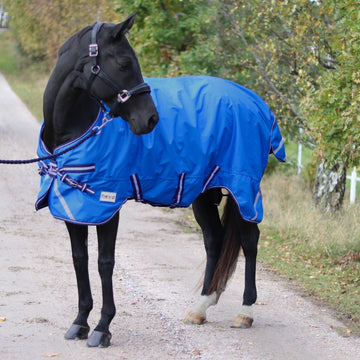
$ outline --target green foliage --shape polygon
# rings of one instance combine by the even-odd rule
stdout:
[[[221,2],[221,23],[226,25],[221,33],[222,44],[227,50],[223,55],[233,62],[231,67],[240,70],[248,80],[246,84],[257,91],[269,104],[276,114],[282,126],[283,131],[293,138],[297,138],[299,125],[307,130],[307,122],[301,111],[299,104],[309,86],[315,82],[324,68],[324,61],[327,57],[332,28],[329,14],[331,10],[326,4],[305,0],[283,1],[268,0],[240,1],[227,0]]]
[[[4,4],[10,15],[10,25],[11,29],[14,33],[21,50],[26,56],[34,60],[46,61],[51,67],[56,59],[58,49],[65,40],[71,35],[85,26],[102,19],[109,21],[118,17],[113,10],[112,1],[99,0],[9,0],[5,0]]]
[[[28,107],[34,116],[39,120],[43,119],[42,108],[42,101],[44,89],[49,76],[49,71],[44,67],[42,63],[35,62],[31,62],[28,58],[24,58],[18,50],[12,33],[8,29],[0,34],[0,72],[5,75],[12,88]]]
[[[317,152],[320,157],[324,157],[331,161],[336,161],[340,159],[348,166],[357,166],[360,161],[360,64],[360,40],[359,36],[360,30],[360,8],[357,0],[334,1],[334,10],[337,20],[332,41],[336,63],[336,68],[323,73],[318,80],[318,86],[311,88],[303,102],[304,110],[308,118],[309,126],[318,146]]]
[[[18,68],[16,61],[15,62],[17,53],[13,42],[9,32],[5,31],[0,34],[1,53],[0,51],[0,71],[6,74],[15,74]]]
[[[131,32],[131,41],[137,52],[142,66],[143,71],[146,75],[159,76],[193,74],[216,74],[216,58],[213,50],[208,40],[216,31],[211,20],[216,15],[216,9],[209,6],[207,0],[194,1],[190,0],[138,0],[134,1],[119,1],[116,10],[121,13],[137,12],[135,25]]]

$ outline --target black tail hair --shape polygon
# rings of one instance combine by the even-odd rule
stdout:
[[[240,235],[241,223],[244,221],[241,216],[238,206],[231,195],[229,193],[221,220],[224,228],[224,237],[221,252],[207,295],[211,295],[215,290],[218,296],[225,290],[228,281],[235,271],[239,254],[241,247],[241,239]]]

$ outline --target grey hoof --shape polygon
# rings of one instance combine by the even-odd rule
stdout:
[[[68,330],[65,335],[65,339],[72,340],[81,340],[86,339],[88,338],[88,334],[90,330],[90,328],[89,326],[85,326],[74,324],[72,324],[70,328]]]
[[[97,347],[104,348],[109,346],[110,344],[111,334],[109,333],[105,333],[98,331],[93,331],[89,338],[87,342],[87,346],[92,347]]]

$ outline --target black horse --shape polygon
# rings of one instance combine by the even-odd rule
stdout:
[[[42,134],[42,140],[50,152],[59,146],[77,139],[89,129],[98,115],[100,108],[106,106],[111,116],[119,116],[128,122],[131,130],[138,135],[151,132],[159,120],[158,113],[149,92],[149,88],[143,81],[139,64],[135,54],[128,42],[125,35],[134,23],[134,14],[118,25],[98,23],[85,28],[73,36],[60,48],[58,61],[49,80],[44,96],[44,124]],[[220,188],[215,187],[201,193],[192,204],[195,217],[203,232],[207,258],[204,281],[200,300],[185,318],[185,322],[199,324],[205,321],[207,307],[216,304],[235,268],[239,252],[242,247],[246,259],[245,272],[245,287],[242,306],[233,326],[243,328],[251,327],[253,321],[252,306],[255,302],[257,295],[255,282],[257,247],[259,232],[257,223],[244,220],[233,197],[228,195],[222,219],[219,215],[218,206],[223,196]],[[111,337],[109,326],[115,314],[112,281],[115,245],[120,213],[116,212],[107,223],[97,225],[98,245],[98,268],[102,283],[103,302],[100,321],[88,339],[89,329],[87,320],[93,305],[88,273],[87,226],[67,221],[66,225],[70,236],[79,297],[77,317],[65,335],[66,339],[87,339],[88,346],[97,347],[109,346]]]

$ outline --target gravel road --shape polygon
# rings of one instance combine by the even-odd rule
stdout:
[[[295,286],[269,272],[260,265],[257,272],[258,297],[253,328],[246,330],[229,328],[241,304],[243,285],[243,258],[240,259],[237,272],[217,306],[209,310],[208,321],[204,326],[184,325],[182,319],[197,297],[196,287],[203,271],[205,256],[200,235],[184,232],[178,221],[186,210],[166,210],[129,202],[122,208],[118,239],[114,283],[117,313],[111,328],[113,335],[111,348],[103,349],[88,349],[83,341],[67,341],[62,337],[76,314],[77,293],[69,243],[64,224],[53,219],[47,210],[35,211],[34,206],[39,179],[36,165],[0,165],[0,359],[5,360],[32,360],[49,358],[85,360],[130,359],[230,359],[273,360],[360,359],[360,339],[347,333],[346,325],[336,319],[331,310],[296,290]],[[33,158],[35,154],[39,125],[0,74],[0,158]],[[100,282],[97,272],[97,257],[95,229],[91,227],[89,244],[94,306],[89,322],[92,327],[97,323],[101,304]]]

